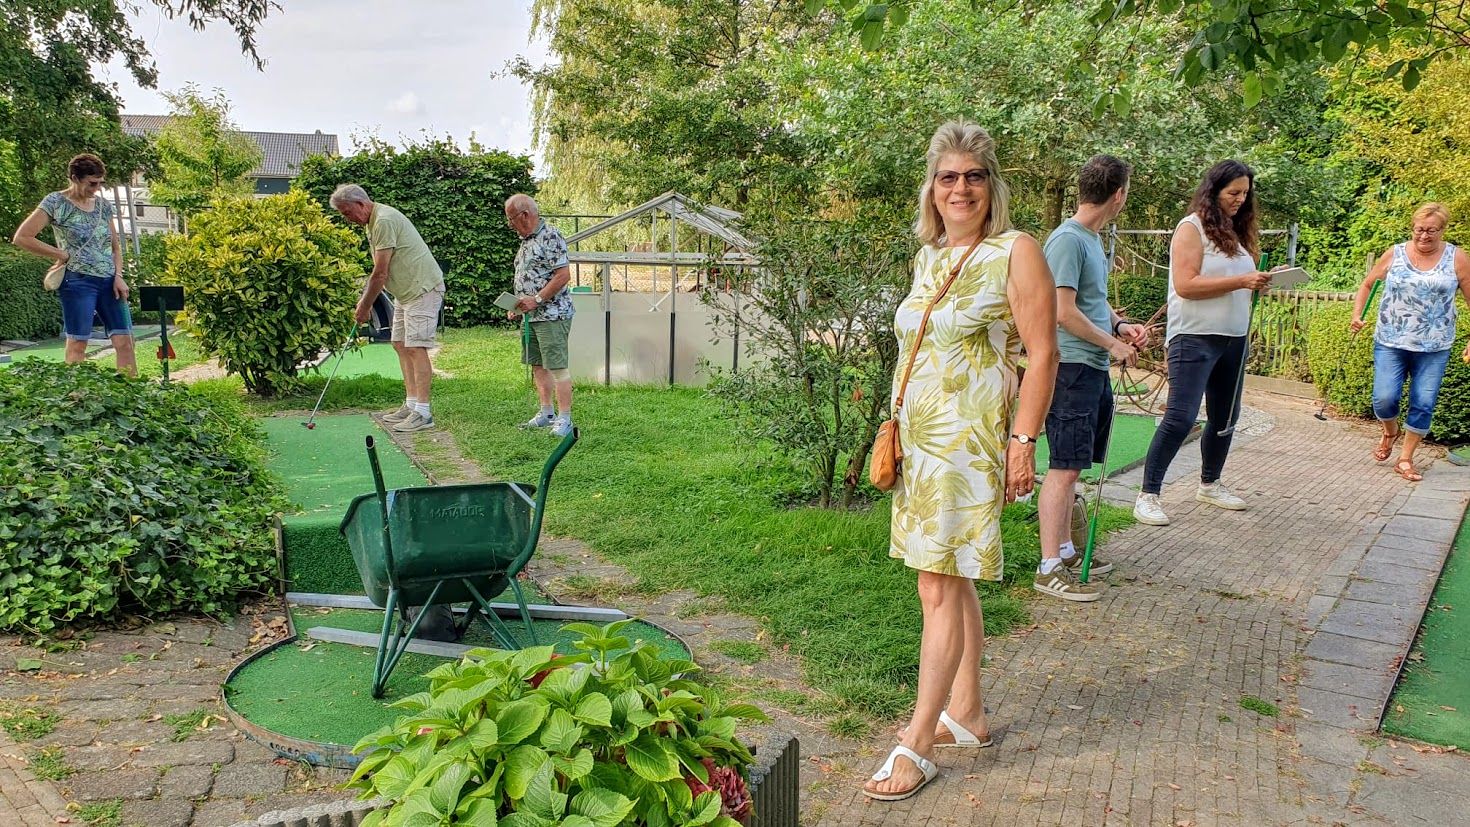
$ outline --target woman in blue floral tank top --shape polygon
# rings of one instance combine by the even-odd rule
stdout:
[[[1361,319],[1374,282],[1383,279],[1384,285],[1375,328],[1373,406],[1384,431],[1372,457],[1379,462],[1387,460],[1400,433],[1405,432],[1404,442],[1394,468],[1403,479],[1414,482],[1423,478],[1412,462],[1415,451],[1428,431],[1455,336],[1457,311],[1455,297],[1457,289],[1470,302],[1470,256],[1443,238],[1450,214],[1443,205],[1431,202],[1420,207],[1414,214],[1411,241],[1391,247],[1379,259],[1357,291],[1351,328],[1354,333],[1365,325]],[[1406,378],[1409,383],[1408,411],[1402,430],[1399,425],[1402,391]],[[1461,357],[1470,362],[1470,344]]]

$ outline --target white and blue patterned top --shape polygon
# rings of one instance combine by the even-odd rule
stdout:
[[[111,223],[115,210],[106,197],[96,196],[94,209],[90,212],[81,209],[58,191],[50,193],[42,200],[40,207],[50,218],[58,247],[69,254],[65,269],[88,276],[111,279],[117,274],[112,248]]]
[[[1455,245],[1446,244],[1442,256],[1430,271],[1416,269],[1408,259],[1404,244],[1394,245],[1392,260],[1384,279],[1384,290],[1378,314],[1375,339],[1380,344],[1409,351],[1429,353],[1447,350],[1452,346],[1455,338],[1457,310],[1455,300],[1459,282],[1454,267]]]
[[[529,296],[541,290],[551,281],[556,270],[569,266],[568,249],[562,234],[543,220],[532,234],[523,239],[514,259],[515,276],[514,285],[516,295]],[[554,321],[572,318],[574,313],[569,287],[564,286],[553,298],[543,304],[529,315],[532,322]]]

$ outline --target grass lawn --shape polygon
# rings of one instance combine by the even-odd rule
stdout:
[[[787,505],[804,500],[802,476],[765,446],[738,443],[717,404],[698,389],[584,385],[577,387],[575,409],[583,440],[562,464],[552,484],[546,526],[552,533],[579,538],[638,577],[642,590],[692,589],[724,608],[760,618],[774,643],[805,659],[808,680],[851,707],[884,717],[897,717],[909,707],[916,679],[921,621],[914,574],[888,555],[888,498],[877,499],[869,510],[840,513]],[[536,402],[526,383],[515,333],[482,329],[450,331],[435,366],[455,377],[434,383],[434,417],[455,435],[463,451],[500,479],[534,480],[555,441],[546,431],[523,432],[514,427],[534,413]],[[998,634],[1028,619],[1023,601],[1039,552],[1033,506],[1020,503],[1005,511],[1006,583],[981,585],[988,632]],[[1104,509],[1105,529],[1129,522],[1123,509]]]

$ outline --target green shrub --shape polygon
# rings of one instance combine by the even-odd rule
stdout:
[[[1346,350],[1350,339],[1351,304],[1345,303],[1323,308],[1314,315],[1308,334],[1308,359],[1319,396],[1325,393],[1330,405],[1343,414],[1372,419],[1373,344],[1377,301],[1367,315],[1367,324],[1353,343],[1340,377],[1333,383],[1339,359]],[[1433,418],[1430,440],[1447,444],[1460,442],[1470,438],[1470,368],[1459,358],[1470,335],[1470,314],[1462,299],[1456,298],[1458,308],[1457,333]]]
[[[1110,292],[1110,301],[1115,309],[1128,318],[1142,322],[1149,320],[1167,301],[1167,276],[1149,276],[1126,273],[1115,272],[1111,279]],[[1159,322],[1164,320],[1160,315]]]
[[[48,264],[46,260],[4,244],[0,249],[0,339],[29,339],[53,337],[60,332],[62,323],[60,303],[55,294],[43,289],[42,280]]]
[[[748,704],[726,704],[716,692],[690,679],[700,668],[693,662],[662,660],[620,634],[625,621],[600,628],[585,623],[566,626],[585,636],[575,644],[584,654],[556,660],[549,645],[517,651],[474,650],[462,662],[446,664],[430,672],[431,689],[392,704],[409,712],[389,727],[362,740],[354,751],[368,750],[348,786],[360,788],[362,798],[385,797],[396,801],[390,809],[370,814],[363,827],[435,824],[601,827],[664,825],[732,827],[750,811],[747,770],[754,758],[735,736],[739,720],[767,721],[760,709]]]
[[[435,139],[400,149],[373,139],[360,154],[344,157],[313,156],[305,160],[292,186],[306,191],[327,210],[330,193],[341,183],[356,183],[364,187],[371,198],[401,210],[414,224],[436,258],[447,262],[445,316],[447,325],[462,327],[505,322],[505,314],[492,304],[501,292],[512,290],[514,256],[521,242],[504,220],[503,203],[513,193],[537,194],[530,159],[497,150],[486,150],[472,142],[467,153],[448,141]]]
[[[299,365],[326,349],[339,348],[353,324],[352,313],[366,270],[363,252],[356,235],[331,221],[321,207],[300,191],[265,198],[222,201],[192,221],[189,235],[168,237],[166,281],[185,287],[187,308],[178,321],[195,336],[206,355],[217,355],[228,372],[242,376],[248,391],[265,397],[293,388]]]
[[[238,594],[265,588],[275,568],[270,516],[285,505],[277,482],[262,470],[258,433],[239,405],[216,405],[180,387],[129,379],[92,363],[69,365],[29,359],[0,374],[0,444],[5,445],[0,470],[0,614],[0,629],[46,632],[66,623],[112,619],[127,613],[228,612]]]

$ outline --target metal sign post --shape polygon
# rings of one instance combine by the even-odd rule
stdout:
[[[180,286],[141,286],[140,304],[143,308],[156,307],[160,315],[160,328],[161,342],[157,355],[162,364],[162,375],[164,384],[169,383],[169,359],[176,357],[168,341],[168,311],[182,311],[184,307],[184,288]]]

